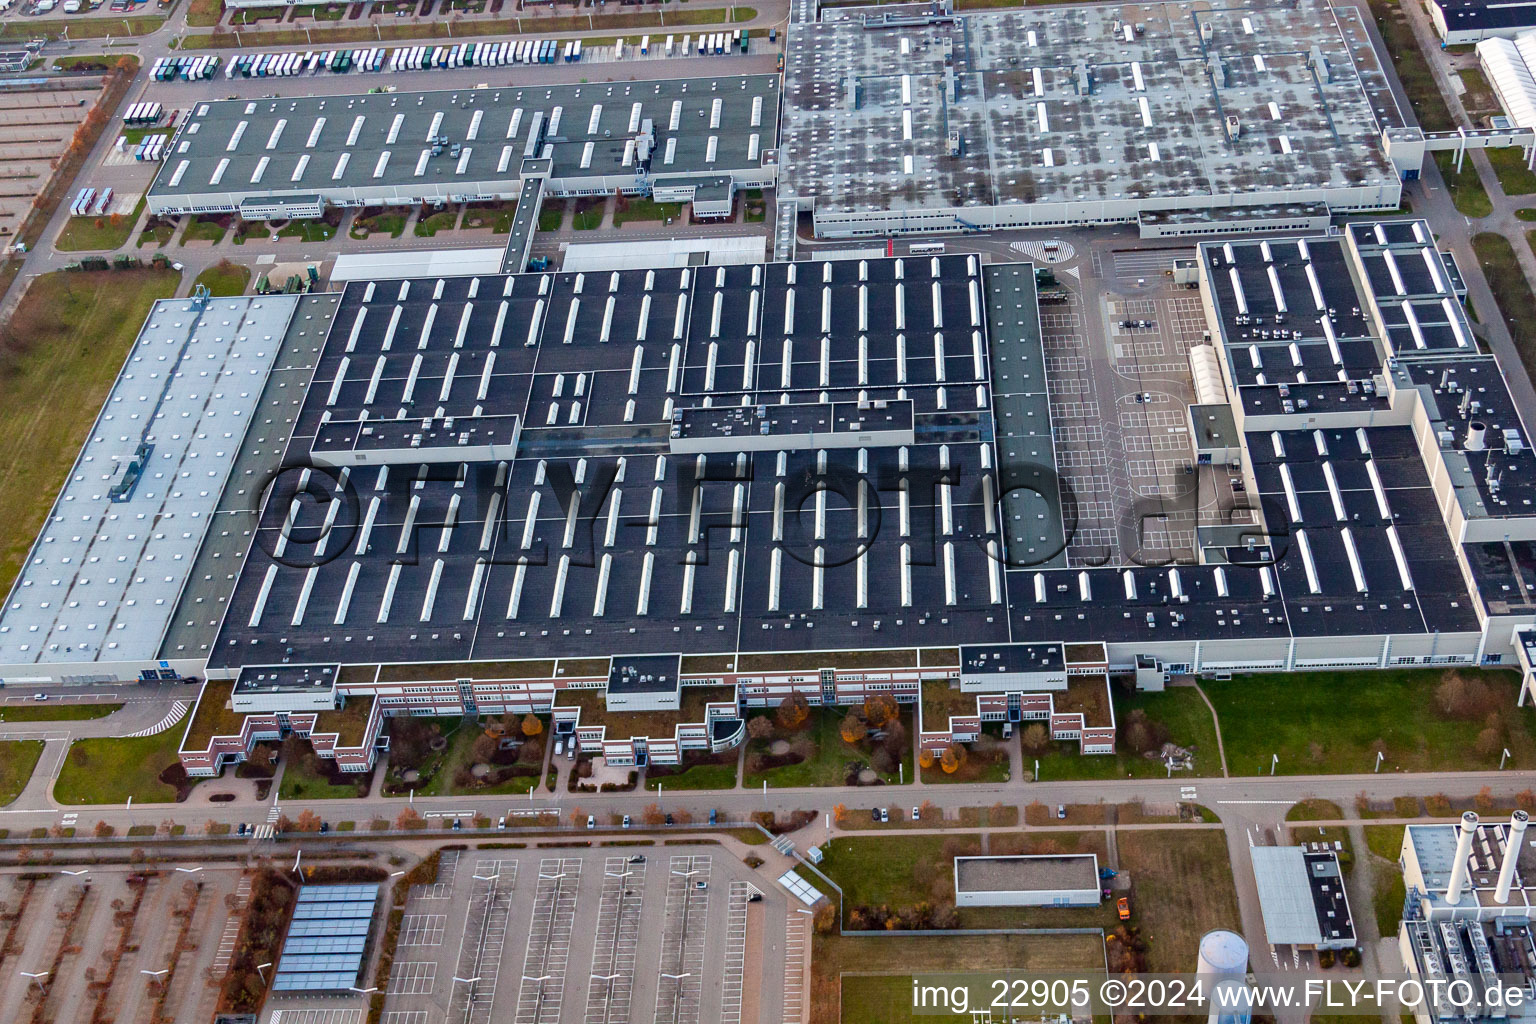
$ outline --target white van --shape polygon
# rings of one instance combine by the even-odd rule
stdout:
[[[563,756],[564,750],[564,740],[562,737],[561,739],[557,739],[554,752],[556,757]]]

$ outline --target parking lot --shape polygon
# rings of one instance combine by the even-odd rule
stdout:
[[[218,991],[207,981],[210,967],[217,971],[227,921],[239,922],[240,910],[232,911],[226,897],[236,896],[243,877],[236,868],[209,866],[192,874],[167,867],[141,872],[125,867],[59,865],[5,873],[0,884],[0,1016],[5,1021],[30,1020],[38,999],[46,1000],[40,1019],[64,1021],[109,1020],[125,1021],[148,1020],[157,1006],[167,1020],[208,1020],[213,1012]]]
[[[1232,494],[1224,470],[1192,466],[1187,409],[1195,397],[1188,351],[1201,342],[1206,326],[1197,294],[1166,276],[1176,258],[1193,256],[1194,249],[1162,248],[1093,253],[1087,280],[1061,279],[1069,300],[1040,306],[1051,414],[1060,474],[1076,500],[1077,526],[1067,552],[1073,565],[1128,564],[1137,556],[1150,561],[1193,556],[1196,520],[1231,504]],[[1139,513],[1164,500],[1162,516],[1141,519]]]
[[[783,1012],[786,900],[782,891],[715,846],[622,846],[445,852],[437,882],[411,891],[386,995],[384,1024],[406,1024],[442,1020],[528,1024],[622,1024],[654,1021],[669,1024],[725,1024],[774,1019]]]

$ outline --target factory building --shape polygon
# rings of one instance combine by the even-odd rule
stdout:
[[[1038,721],[1090,754],[1115,749],[1110,676],[1158,689],[1172,674],[1517,663],[1516,631],[1536,615],[1518,581],[1533,560],[1532,455],[1496,363],[1472,345],[1454,267],[1436,251],[1422,222],[1354,223],[1341,235],[1202,244],[1192,267],[1207,324],[1187,452],[1242,482],[1198,525],[1190,554],[1162,565],[1076,563],[1066,555],[1073,499],[1058,487],[1034,268],[962,255],[349,282],[341,293],[284,299],[176,300],[157,309],[0,619],[0,679],[97,681],[205,673],[212,679],[183,747],[196,774],[242,757],[259,737],[304,733],[349,767],[369,764],[388,715],[545,712],[583,750],[622,764],[668,763],[740,742],[746,711],[799,695],[814,705],[851,705],[882,694],[914,707],[922,747],[933,751],[992,727]],[[181,547],[155,546],[128,585],[145,589],[118,614],[146,616],[120,628],[74,595],[115,578],[97,560],[143,539],[150,518]],[[206,378],[162,371],[155,347],[248,387],[216,389],[219,416],[190,437],[140,408],[199,410]],[[156,468],[198,438],[200,481]],[[90,638],[122,635],[106,657]]]
[[[1496,0],[1426,0],[1425,6],[1443,47],[1474,44],[1487,39],[1512,37],[1536,27],[1536,5],[1520,2],[1509,3]]]
[[[1178,4],[1052,6],[956,14],[947,3],[889,13],[874,7],[822,12],[820,19],[792,21],[786,53],[779,206],[811,214],[819,237],[851,237],[1007,228],[1137,224],[1149,236],[1321,228],[1331,213],[1396,209],[1404,174],[1417,175],[1416,159],[1397,166],[1387,153],[1386,130],[1397,126],[1394,101],[1364,80],[1343,26],[1326,3],[1306,0],[1289,6],[1242,5],[1192,11]]]
[[[210,101],[196,104],[174,137],[146,198],[151,214],[166,215],[238,212],[246,220],[318,216],[328,206],[408,205],[527,199],[535,206],[545,196],[652,195],[659,201],[692,203],[698,216],[728,214],[735,191],[775,185],[779,89],[777,75],[689,79]]]

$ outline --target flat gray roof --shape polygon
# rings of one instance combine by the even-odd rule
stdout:
[[[1338,19],[1322,0],[1301,0],[1294,6],[1232,6],[1214,10],[1175,3],[1048,6],[917,19],[917,25],[873,28],[863,24],[876,8],[842,9],[819,22],[790,24],[786,64],[781,187],[787,195],[816,200],[818,209],[835,212],[1264,193],[1391,183],[1396,175],[1382,152],[1379,127]],[[1241,134],[1228,139],[1227,117],[1236,116]],[[950,155],[950,133],[960,133],[960,154]]]
[[[160,300],[152,309],[0,615],[0,665],[152,660],[174,613],[296,304],[297,295],[212,299],[200,314],[189,299]],[[114,502],[111,493],[135,459],[143,464],[137,484]]]
[[[746,169],[772,160],[778,126],[778,76],[759,75],[627,82],[213,101],[196,104],[170,147],[150,192],[156,196],[218,193],[310,195],[354,187],[462,186],[468,195],[485,182],[516,182],[525,156],[550,156],[554,178],[624,174],[641,160],[635,144],[647,121],[653,126],[654,152],[648,164],[652,178]],[[462,145],[457,156],[446,146],[434,157],[429,137]]]
[[[1099,884],[1097,859],[1095,854],[1064,854],[1056,855],[955,857],[957,889],[962,892],[995,892],[1075,890],[1097,889]]]
[[[1311,891],[1311,882],[1301,846],[1254,846],[1250,850],[1267,938],[1271,943],[1311,945],[1322,941]]]

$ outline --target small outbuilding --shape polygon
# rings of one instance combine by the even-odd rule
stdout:
[[[1097,906],[1101,898],[1097,857],[1093,854],[1051,854],[1046,855],[988,856],[967,856],[954,858],[956,905],[960,907],[997,906]]]

